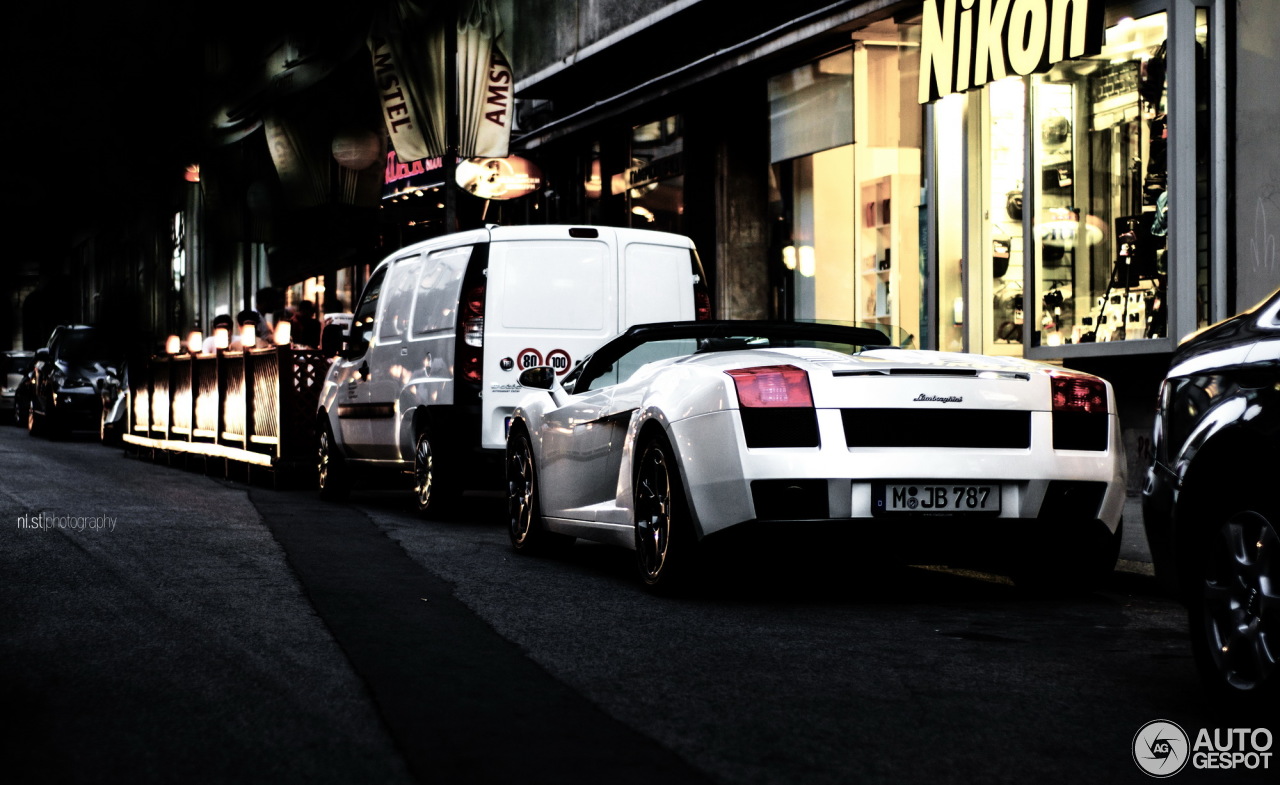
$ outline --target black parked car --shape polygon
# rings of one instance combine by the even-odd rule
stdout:
[[[0,422],[18,422],[18,414],[25,418],[25,409],[20,406],[19,394],[24,379],[34,363],[34,354],[29,351],[7,351],[0,354]],[[21,422],[26,423],[24,418]]]
[[[100,426],[102,408],[101,389],[103,381],[114,372],[113,352],[93,326],[63,325],[55,328],[46,347],[36,351],[34,366],[28,376],[27,424],[31,434],[60,433],[75,429],[97,431]]]
[[[1193,648],[1199,670],[1212,692],[1233,702],[1275,708],[1280,683],[1280,448],[1280,294],[1279,290],[1259,306],[1195,334],[1178,347],[1161,390],[1153,444],[1154,455],[1144,488],[1144,520],[1158,578],[1188,606]]]

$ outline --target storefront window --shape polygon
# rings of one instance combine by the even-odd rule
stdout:
[[[921,323],[920,215],[921,111],[914,100],[919,48],[908,45],[913,35],[918,42],[918,26],[882,22],[854,33],[854,47],[773,78],[769,84],[771,114],[773,263],[777,311],[782,318],[895,326],[917,340]]]
[[[937,233],[937,348],[946,351],[965,351],[966,296],[964,290],[965,188],[965,111],[968,95],[952,94],[935,102],[934,111],[936,205],[939,227]]]
[[[1196,12],[1196,184],[1197,192],[1196,207],[1197,219],[1196,242],[1196,327],[1206,327],[1211,321],[1211,301],[1210,270],[1211,248],[1210,235],[1212,195],[1210,184],[1210,151],[1209,115],[1210,89],[1208,56],[1209,50],[1208,30],[1209,26],[1209,11],[1205,8],[1198,8]]]
[[[1167,28],[1166,14],[1161,13],[1109,27],[1100,56],[1061,62],[1046,74],[1031,77],[1032,122],[1030,182],[1023,187],[1034,191],[1032,224],[1037,302],[1026,304],[1026,318],[1034,318],[1033,345],[1053,346],[1162,338],[1168,335],[1166,300],[1167,272],[1168,147],[1165,67]]]
[[[990,131],[986,144],[989,164],[985,186],[988,200],[982,213],[990,218],[985,228],[989,235],[983,238],[983,247],[992,249],[990,255],[981,259],[983,267],[982,281],[984,301],[992,303],[991,310],[984,311],[982,352],[990,354],[1021,355],[1025,317],[1023,212],[1025,157],[1025,117],[1026,93],[1024,79],[1014,77],[993,82],[986,87],[986,111],[991,121],[984,126]]]
[[[631,138],[631,165],[626,171],[612,178],[612,194],[626,196],[630,223],[633,227],[681,233],[684,208],[683,126],[680,116],[672,116],[633,128]]]

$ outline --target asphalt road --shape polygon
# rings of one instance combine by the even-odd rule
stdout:
[[[321,503],[312,493],[141,460],[84,440],[46,441],[0,427],[0,636],[1,776],[6,782],[539,783],[790,783],[1147,782],[1131,756],[1135,732],[1149,720],[1170,719],[1189,730],[1241,727],[1246,721],[1208,706],[1198,690],[1179,606],[1155,594],[1148,578],[1124,573],[1091,597],[1052,600],[1025,596],[998,577],[923,567],[855,573],[839,552],[782,563],[770,548],[719,570],[707,591],[684,599],[657,599],[638,589],[627,552],[582,543],[556,559],[517,556],[507,546],[500,499],[476,496],[456,522],[424,521],[411,512],[404,493],[358,493],[346,504]],[[1187,770],[1172,782],[1266,782],[1275,772]]]

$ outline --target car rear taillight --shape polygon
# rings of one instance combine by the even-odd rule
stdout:
[[[814,406],[806,370],[790,365],[736,369],[726,371],[734,380],[740,405],[745,408],[793,408]]]
[[[733,378],[740,405],[739,412],[746,444],[749,448],[820,447],[820,437],[817,419],[807,373],[800,368],[790,365],[779,365],[727,370],[727,374]]]
[[[1109,439],[1108,395],[1105,382],[1095,377],[1079,375],[1054,373],[1051,377],[1052,409],[1052,439],[1054,449],[1102,451],[1107,450]]]
[[[1051,376],[1052,406],[1054,412],[1075,412],[1089,414],[1106,414],[1108,410],[1106,386],[1102,380],[1090,377],[1059,375]]]

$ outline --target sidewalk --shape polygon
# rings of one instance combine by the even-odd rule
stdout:
[[[1123,516],[1124,528],[1118,563],[1116,569],[1119,571],[1154,577],[1154,572],[1150,550],[1145,534],[1143,523],[1141,496],[1128,496],[1126,500]]]

